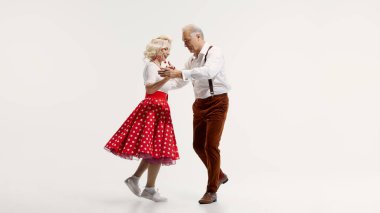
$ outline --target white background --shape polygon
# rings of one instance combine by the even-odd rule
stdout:
[[[380,2],[375,0],[293,0],[219,1],[215,0],[176,1],[172,0],[152,1],[98,1],[80,0],[52,1],[0,0],[0,212],[194,212],[253,212],[258,213],[313,212],[351,212],[372,213],[380,211],[380,61]],[[181,158],[175,166],[162,168],[156,184],[161,193],[169,198],[169,203],[159,204],[137,198],[125,187],[123,180],[132,174],[139,162],[118,158],[103,150],[104,145],[144,96],[142,54],[149,40],[161,34],[169,35],[173,40],[171,62],[180,68],[190,55],[181,40],[181,28],[191,22],[203,28],[207,41],[222,48],[227,62],[227,76],[232,88],[230,95],[230,108],[221,145],[222,167],[231,179],[219,189],[217,203],[201,207],[197,202],[204,192],[206,184],[206,170],[192,149],[192,116],[191,105],[194,99],[191,86],[171,92],[169,100]]]

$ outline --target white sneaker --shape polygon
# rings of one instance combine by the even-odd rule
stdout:
[[[167,198],[160,195],[159,192],[153,189],[154,190],[150,190],[144,189],[141,195],[141,197],[143,197],[150,200],[157,202],[166,202],[168,199]]]
[[[125,183],[129,188],[136,196],[140,197],[141,190],[138,184],[138,180],[136,178],[130,177],[128,178],[124,181]]]

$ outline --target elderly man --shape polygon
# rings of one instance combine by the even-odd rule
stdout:
[[[209,204],[217,201],[217,196],[216,192],[221,184],[228,181],[227,177],[220,168],[220,157],[219,144],[227,114],[229,103],[227,93],[230,87],[226,80],[225,71],[225,61],[221,49],[206,42],[202,30],[198,27],[194,25],[188,25],[183,28],[182,37],[184,44],[193,55],[186,64],[184,70],[180,70],[169,68],[163,69],[159,72],[162,77],[181,78],[185,81],[191,81],[194,87],[195,101],[193,104],[193,148],[206,167],[208,172],[208,180],[206,192],[199,201],[200,204]]]

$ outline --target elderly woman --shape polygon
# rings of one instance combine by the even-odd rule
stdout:
[[[145,97],[126,120],[105,146],[105,149],[122,158],[131,159],[137,158],[142,160],[133,175],[125,180],[125,182],[132,192],[136,195],[158,202],[166,201],[167,199],[159,194],[155,188],[156,178],[160,169],[161,165],[174,165],[179,156],[168,103],[168,90],[179,88],[187,84],[180,80],[175,80],[165,77],[160,77],[158,73],[161,67],[170,67],[170,63],[166,60],[170,53],[171,41],[167,36],[160,36],[150,41],[146,47],[144,54],[146,63],[143,74],[146,93]],[[142,193],[138,183],[141,176],[148,169],[148,173],[146,186]]]

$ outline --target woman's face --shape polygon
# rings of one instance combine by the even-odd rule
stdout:
[[[164,59],[167,59],[170,54],[170,50],[167,46],[166,48],[162,48],[161,51]]]

